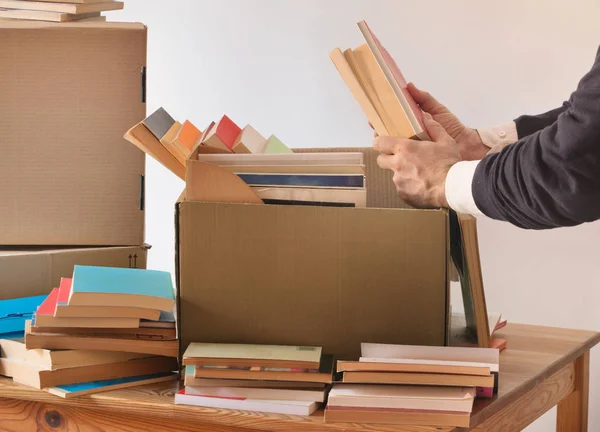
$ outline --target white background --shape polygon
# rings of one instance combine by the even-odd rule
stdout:
[[[163,105],[179,121],[189,119],[201,128],[226,113],[241,126],[251,122],[263,135],[275,134],[290,146],[370,146],[373,132],[327,56],[334,47],[348,48],[363,43],[355,22],[365,18],[401,67],[407,79],[428,90],[455,111],[469,126],[478,127],[509,121],[520,114],[541,112],[562,104],[591,65],[600,41],[600,1],[563,1],[555,0],[484,2],[477,0],[430,1],[370,0],[127,0],[125,10],[108,14],[111,20],[138,21],[148,25],[148,113]],[[482,262],[489,310],[501,312],[512,322],[517,322],[600,330],[600,268],[599,263],[600,223],[546,232],[529,232],[483,218],[479,221]],[[152,245],[148,267],[173,271],[174,248],[173,207],[184,183],[153,161],[147,160],[147,242]],[[600,396],[600,350],[592,351],[590,431],[600,431]],[[554,410],[530,427],[527,432],[554,431]]]

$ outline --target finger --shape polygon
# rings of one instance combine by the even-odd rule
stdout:
[[[429,112],[433,111],[437,107],[442,106],[432,95],[425,91],[419,89],[412,83],[407,84],[407,89],[413,98],[420,106],[424,111]]]
[[[373,144],[373,148],[382,154],[391,155],[395,154],[402,146],[408,145],[411,140],[394,137],[384,136],[380,136],[375,138]]]
[[[390,155],[388,155],[380,154],[377,159],[377,163],[380,168],[393,171],[393,163],[394,157]]]
[[[445,138],[449,136],[445,129],[436,121],[432,117],[429,113],[424,113],[424,124],[429,135],[432,141],[439,142]]]

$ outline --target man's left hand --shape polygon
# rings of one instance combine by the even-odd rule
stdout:
[[[381,168],[390,170],[394,173],[393,178],[399,197],[404,201],[417,208],[431,208],[448,207],[445,191],[445,180],[450,167],[461,160],[460,152],[456,142],[428,113],[424,113],[424,123],[432,141],[422,141],[384,136],[375,138],[373,148],[381,153],[378,157],[378,164]]]

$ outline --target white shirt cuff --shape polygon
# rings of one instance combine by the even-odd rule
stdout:
[[[474,215],[482,215],[481,211],[476,206],[472,192],[472,184],[475,171],[479,161],[461,161],[452,166],[449,171],[446,178],[445,187],[446,199],[450,208],[459,213]]]
[[[511,122],[505,124],[479,129],[477,130],[484,144],[489,147],[492,148],[498,145],[507,145],[518,141],[518,135],[515,122]]]

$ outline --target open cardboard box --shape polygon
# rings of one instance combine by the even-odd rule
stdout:
[[[444,345],[449,341],[449,294],[450,272],[449,243],[449,216],[446,210],[410,210],[398,199],[389,173],[376,167],[376,152],[370,149],[326,149],[299,149],[294,151],[361,151],[365,156],[368,196],[368,208],[349,208],[306,206],[285,206],[253,204],[252,190],[234,175],[217,167],[197,161],[197,154],[192,153],[186,165],[186,189],[175,209],[179,329],[182,351],[191,342],[223,342],[322,346],[324,351],[343,359],[359,358],[361,342]],[[223,195],[233,202],[209,202]],[[231,190],[225,194],[215,188],[225,185]]]

